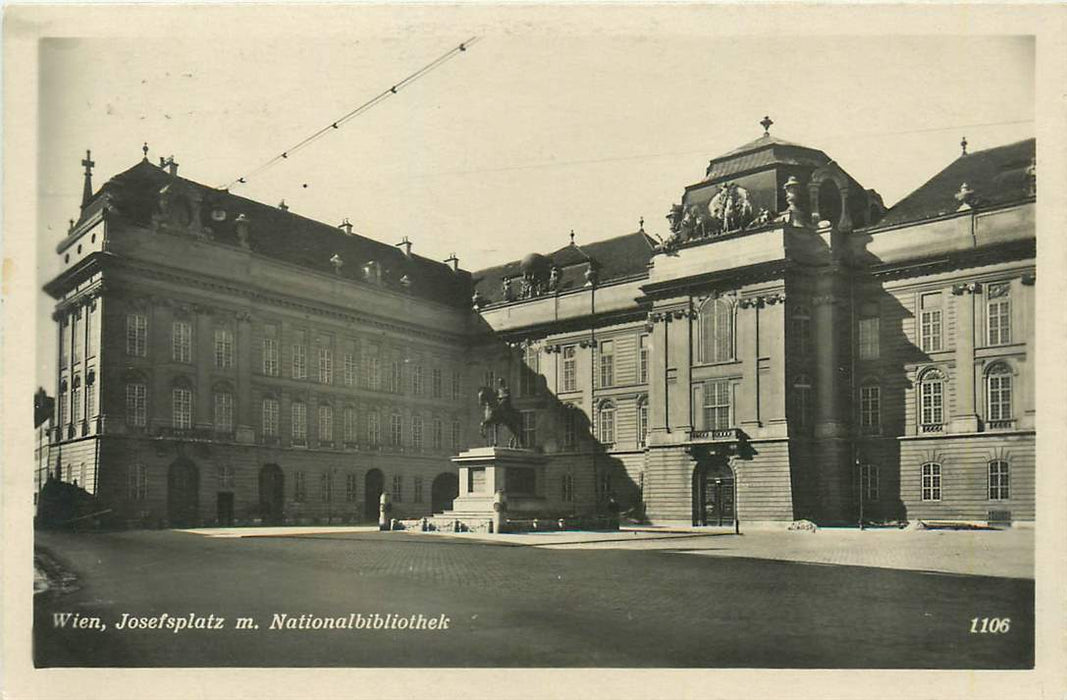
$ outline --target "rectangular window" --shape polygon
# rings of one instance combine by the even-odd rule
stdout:
[[[277,437],[279,430],[279,402],[273,398],[265,398],[262,403],[262,435],[265,437]]]
[[[459,400],[461,395],[461,374],[457,371],[453,371],[451,381],[451,396],[453,401]]]
[[[616,411],[614,405],[609,402],[605,402],[600,408],[598,412],[598,423],[599,439],[602,444],[606,446],[612,446],[615,441],[615,425]]]
[[[941,465],[933,462],[922,465],[921,477],[922,481],[921,486],[921,495],[922,501],[941,501]]]
[[[443,385],[442,370],[436,367],[432,369],[431,376],[431,397],[435,399],[441,399],[443,395]]]
[[[70,339],[71,335],[70,326],[70,321],[67,319],[63,319],[60,324],[60,346],[59,350],[60,362],[61,367],[66,368],[69,363]],[[127,353],[130,354],[129,349],[127,349]]]
[[[570,502],[574,500],[574,484],[573,475],[569,474],[563,474],[561,480],[561,500],[565,502]]]
[[[225,392],[214,392],[214,426],[216,431],[221,432],[229,432],[233,430],[233,420],[234,398],[233,393]]]
[[[345,498],[346,502],[355,502],[357,497],[357,477],[355,473],[350,472],[346,474],[345,485]]]
[[[647,443],[647,439],[649,422],[648,405],[647,400],[641,400],[638,405],[638,445],[643,448]]]
[[[865,432],[876,432],[880,425],[880,386],[876,385],[865,385],[860,387],[860,423]]]
[[[268,337],[263,339],[263,374],[267,376],[278,376],[279,370],[279,351],[277,339]]]
[[[66,419],[68,414],[67,407],[67,393],[60,393],[58,403],[58,407],[57,411],[59,426],[66,425]],[[131,414],[129,400],[130,385],[127,385],[127,423],[131,425],[136,425],[130,421]]]
[[[87,407],[86,414],[86,418],[91,419],[96,417],[96,397],[95,384],[90,383],[85,386],[86,401]]]
[[[412,368],[411,377],[412,394],[415,396],[421,396],[423,389],[423,369],[421,365],[416,365]]]
[[[93,324],[94,314],[96,307],[94,302],[85,310],[85,325],[86,359],[91,358],[95,356],[96,352],[96,340],[95,329]]]
[[[432,449],[439,450],[443,448],[443,424],[442,420],[438,418],[434,418],[432,424]]]
[[[126,315],[126,354],[131,356],[144,357],[147,355],[147,316],[143,314],[139,314],[135,313]]]
[[[215,365],[217,369],[225,369],[232,368],[234,364],[234,337],[231,330],[224,328],[219,328],[214,330],[214,343]]]
[[[614,386],[614,341],[602,341],[599,346],[599,373],[600,387],[609,387]]]
[[[344,385],[350,387],[355,386],[357,382],[357,366],[356,355],[353,353],[346,353],[343,360],[344,366]]]
[[[990,346],[1007,344],[1011,342],[1011,309],[1009,293],[1010,288],[1007,283],[999,283],[986,286],[987,303],[986,307],[987,329],[987,341]]]
[[[413,479],[413,499],[415,503],[423,503],[423,478],[419,476],[415,476]]]
[[[306,444],[307,438],[307,415],[306,404],[302,402],[293,402],[291,405],[291,434],[293,444],[297,444],[301,445]]]
[[[393,360],[390,367],[389,382],[388,391],[392,393],[401,393],[403,384],[403,363],[399,360]]]
[[[147,467],[143,464],[132,464],[127,469],[127,499],[133,501],[142,501],[147,499],[148,490]]]
[[[942,297],[941,292],[927,294],[922,294],[920,301],[920,348],[926,352],[934,352],[943,350],[942,331]]]
[[[392,477],[392,491],[391,495],[394,502],[399,503],[403,501],[403,490],[402,488],[403,480],[401,475],[397,474]]]
[[[307,497],[306,475],[304,471],[298,470],[293,473],[293,481],[294,485],[293,498],[295,502],[304,502]]]
[[[176,429],[188,429],[192,427],[192,393],[190,389],[177,387],[172,390],[172,426]]]
[[[76,363],[80,362],[82,358],[81,347],[83,339],[83,330],[80,326],[79,322],[81,315],[80,311],[74,314],[71,319],[72,339],[72,362]]]
[[[1001,421],[1012,420],[1012,375],[1007,373],[988,375],[988,407],[989,421]]]
[[[880,350],[879,340],[880,324],[880,319],[876,317],[871,318],[860,318],[858,326],[859,360],[874,360],[879,358]]]
[[[398,414],[392,414],[390,417],[390,445],[393,446],[398,447],[402,445],[402,417]]]
[[[292,379],[307,379],[307,337],[303,331],[297,331],[293,333],[292,354]]]
[[[344,441],[349,444],[358,442],[358,418],[356,409],[350,406],[344,408]]]
[[[327,469],[320,474],[320,497],[322,502],[332,502],[333,498],[332,494],[333,490],[333,475],[331,470]]]
[[[453,420],[451,424],[451,430],[450,435],[451,443],[450,445],[452,450],[459,450],[461,443],[461,425],[459,421]]]
[[[578,430],[579,410],[574,404],[564,404],[562,409],[563,437],[563,445],[566,449],[576,447]]]
[[[730,412],[730,386],[727,380],[704,382],[704,420],[705,428],[709,430],[727,429],[731,427]]]
[[[649,350],[650,336],[646,334],[639,335],[638,372],[638,379],[639,383],[647,383],[649,370]]]
[[[422,449],[423,429],[423,421],[422,417],[418,415],[413,415],[411,422],[411,446],[414,450],[418,451]]]
[[[1003,460],[995,460],[988,463],[988,469],[989,500],[1010,500],[1010,478],[1008,462]]]
[[[377,355],[369,354],[365,356],[365,367],[364,380],[365,388],[373,390],[380,390],[381,386],[380,367],[379,359]]]
[[[879,471],[877,465],[865,464],[861,464],[859,476],[860,482],[860,494],[865,501],[875,501],[879,500],[879,479],[878,475]]]
[[[805,357],[809,355],[811,351],[811,321],[808,310],[805,308],[797,311],[792,318],[794,341],[798,356]]]
[[[533,410],[525,410],[520,412],[522,423],[522,442],[525,447],[530,448],[537,444],[537,413]]]
[[[925,426],[938,426],[944,424],[943,403],[943,382],[939,380],[928,380],[921,383],[921,423]]]
[[[229,465],[219,465],[217,468],[217,489],[222,490],[233,489],[235,482],[235,476],[233,467]]]
[[[319,404],[318,409],[318,438],[320,442],[332,443],[333,439],[333,410],[331,405],[327,404]]]
[[[81,392],[80,388],[77,384],[78,379],[76,377],[75,381],[75,385],[72,390],[71,395],[72,421],[75,424],[79,424],[82,420],[82,411]]]
[[[520,366],[520,394],[523,396],[532,396],[536,395],[538,387],[540,372],[540,353],[536,347],[532,346],[527,346],[523,352],[523,362]]]
[[[567,392],[577,391],[576,347],[572,345],[562,348],[562,358],[563,362],[562,373],[562,391]]]
[[[318,351],[319,373],[319,382],[325,384],[333,384],[333,357],[332,348],[328,347],[319,347]]]
[[[381,433],[380,416],[377,411],[370,411],[367,415],[367,439],[369,444],[378,446],[381,442]]]
[[[172,358],[173,362],[188,363],[192,361],[192,328],[191,324],[185,321],[174,321],[172,325]]]

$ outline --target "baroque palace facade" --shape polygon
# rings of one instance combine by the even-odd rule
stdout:
[[[407,239],[393,247],[323,224],[178,177],[174,162],[139,163],[93,193],[87,172],[82,214],[58,249],[65,269],[45,287],[56,300],[58,354],[56,415],[48,452],[55,474],[94,493],[127,522],[151,525],[269,522],[344,522],[375,518],[379,493],[389,492],[400,518],[444,511],[459,489],[452,456],[481,442],[475,392],[504,378],[521,417],[521,443],[541,454],[545,465],[533,482],[507,485],[507,490],[577,514],[604,508],[610,499],[655,523],[723,525],[745,522],[928,520],[1025,523],[1034,520],[1035,442],[1034,416],[1035,141],[962,155],[890,209],[822,152],[771,136],[767,119],[762,137],[714,159],[669,212],[666,238],[637,232],[588,244],[576,244],[475,273],[413,255]]]

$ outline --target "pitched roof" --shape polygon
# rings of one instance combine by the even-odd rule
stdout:
[[[381,268],[383,286],[397,290],[405,289],[399,282],[406,275],[412,283],[406,289],[414,295],[456,305],[469,305],[471,293],[469,272],[455,272],[446,264],[416,255],[407,256],[399,248],[356,234],[347,234],[339,228],[307,218],[278,207],[268,205],[173,175],[143,159],[131,168],[117,175],[103,185],[83,211],[82,218],[90,215],[107,201],[117,216],[136,224],[148,226],[157,207],[159,190],[168,183],[177,183],[201,197],[201,226],[210,227],[212,241],[236,247],[239,243],[234,221],[241,213],[249,220],[251,249],[256,253],[320,272],[335,273],[330,258],[337,253],[344,262],[340,275],[345,279],[362,280],[362,266],[373,259]]]
[[[964,182],[975,192],[978,207],[995,206],[1029,199],[1029,176],[1025,173],[1036,153],[1036,140],[1032,138],[1018,142],[971,153],[958,158],[887,211],[874,228],[879,228],[928,219],[955,212],[961,204],[955,197]]]
[[[775,165],[824,165],[831,159],[822,151],[784,140],[765,133],[760,137],[716,157],[710,161],[707,175],[702,182],[729,177],[740,173]]]
[[[586,263],[591,262],[597,270],[600,283],[610,282],[645,272],[656,242],[642,230],[612,238],[580,245],[570,244],[547,255],[554,265],[559,266],[562,272],[559,287],[561,291],[580,288],[585,284]],[[517,260],[471,273],[478,293],[489,302],[500,301],[502,297],[501,283],[503,279],[521,275],[520,262]]]

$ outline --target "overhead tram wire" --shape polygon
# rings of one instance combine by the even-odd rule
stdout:
[[[338,129],[347,122],[359,116],[383,101],[463,52],[480,40],[478,36],[472,37],[452,48],[431,62],[397,82],[327,125],[318,130],[246,174],[235,179],[219,189],[227,190],[239,184],[246,184],[248,180],[280,162],[334,130]]]

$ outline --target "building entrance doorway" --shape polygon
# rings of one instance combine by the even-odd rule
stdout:
[[[233,492],[217,492],[217,521],[219,526],[232,526],[234,522],[234,496]]]
[[[452,509],[454,500],[458,495],[458,476],[453,473],[441,473],[436,477],[432,483],[431,494],[432,513],[440,513]]]
[[[723,457],[711,457],[705,462],[701,462],[694,471],[693,482],[693,525],[712,525],[721,526],[734,524],[735,516],[735,480],[733,472]]]
[[[384,483],[384,475],[379,469],[372,469],[366,472],[365,479],[365,489],[364,520],[377,521],[379,516],[379,512],[380,498],[383,491]]]
[[[283,511],[284,501],[284,474],[281,468],[275,464],[265,464],[259,472],[259,492],[260,512],[263,523],[269,525],[277,525],[282,524],[284,515]]]
[[[169,527],[192,527],[199,524],[198,499],[199,476],[197,467],[192,461],[182,458],[171,464],[168,470],[167,495],[167,510]]]

